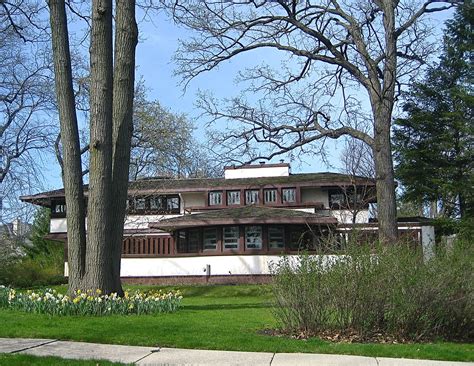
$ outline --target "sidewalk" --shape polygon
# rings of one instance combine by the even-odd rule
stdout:
[[[238,352],[230,351],[218,351],[144,347],[98,344],[79,342],[62,341],[49,339],[0,338],[0,353],[12,353],[29,354],[39,356],[55,356],[64,358],[106,360],[117,362],[132,363],[139,365],[195,365],[228,366],[294,366],[340,366],[344,365],[353,366],[393,366],[397,365],[410,366],[474,366],[472,362],[454,362],[402,359],[338,355],[289,353]]]

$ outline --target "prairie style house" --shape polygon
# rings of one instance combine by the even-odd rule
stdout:
[[[365,241],[377,236],[377,224],[369,222],[369,204],[375,202],[375,180],[362,177],[352,177],[336,173],[291,174],[289,163],[265,164],[225,167],[224,178],[192,179],[179,179],[157,178],[132,181],[129,185],[128,213],[124,224],[125,236],[122,251],[121,276],[129,282],[154,282],[167,283],[200,282],[258,282],[268,278],[270,264],[279,261],[281,254],[294,255],[304,250],[311,253],[330,255],[325,244],[331,239],[332,243],[345,240],[349,232],[355,228],[364,235]],[[49,239],[67,241],[66,207],[63,190],[57,190],[20,198],[24,201],[51,208],[51,222]],[[399,229],[403,235],[429,249],[434,239],[432,227],[418,222],[399,223]],[[67,276],[67,261],[64,269]]]

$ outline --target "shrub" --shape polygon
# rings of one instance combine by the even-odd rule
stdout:
[[[41,291],[34,291],[18,292],[14,289],[6,287],[0,287],[0,307],[5,307],[35,313],[54,315],[90,315],[99,316],[115,314],[127,315],[130,314],[153,314],[177,311],[181,304],[182,297],[179,291],[164,292],[160,291],[152,291],[144,292],[136,291],[132,293],[125,292],[124,296],[120,297],[113,293],[109,295],[103,295],[100,290],[82,292],[78,290],[73,297],[59,293],[56,290],[48,289]]]
[[[373,248],[366,246],[348,246],[346,254],[337,256],[320,256],[304,254],[293,260],[286,256],[273,267],[274,281],[275,314],[285,331],[310,333],[333,332],[348,334],[356,333],[362,339],[381,333],[385,336],[406,340],[417,340],[438,338],[451,339],[474,339],[472,324],[474,317],[474,281],[472,267],[474,250],[470,244],[458,243],[450,252],[440,251],[435,258],[425,263],[419,250],[407,245],[396,245]]]

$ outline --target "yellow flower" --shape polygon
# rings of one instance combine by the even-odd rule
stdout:
[[[101,295],[102,293],[101,289],[96,289],[96,293],[97,295]]]

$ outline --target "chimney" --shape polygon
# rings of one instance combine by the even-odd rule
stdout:
[[[265,163],[265,161],[260,161],[260,163],[259,161],[260,165],[264,165]]]

